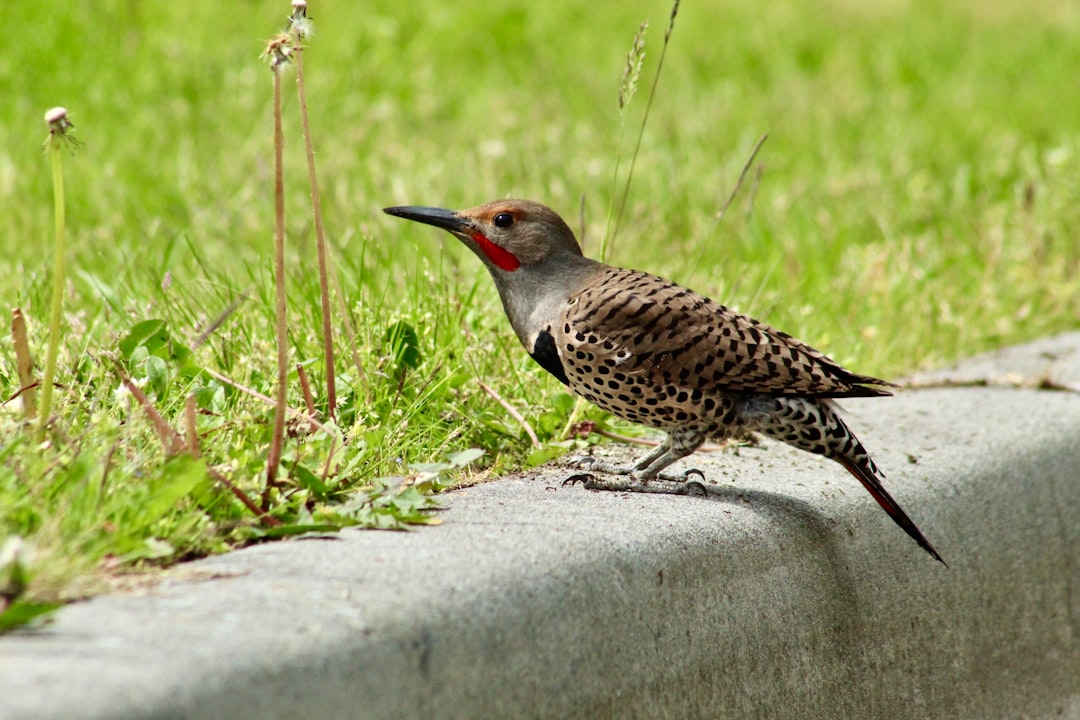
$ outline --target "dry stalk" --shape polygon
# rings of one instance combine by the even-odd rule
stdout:
[[[324,352],[327,389],[328,417],[335,419],[337,405],[331,308],[328,277],[328,252],[315,164],[315,159],[305,96],[303,74],[303,48],[298,42],[295,48],[296,77],[300,114],[309,174],[311,204],[314,218],[319,272]],[[303,40],[308,27],[306,20],[306,2],[293,0],[293,28],[298,40]]]
[[[481,381],[477,380],[479,387],[495,400],[507,411],[509,415],[523,427],[529,437],[534,448],[541,448],[541,444],[536,434],[526,419],[508,402],[503,398],[492,388]]]
[[[283,35],[272,39],[266,53],[271,56],[273,82],[274,152],[275,255],[274,260],[276,299],[275,307],[277,351],[277,382],[274,420],[272,438],[267,460],[266,482],[268,487],[275,485],[283,448],[287,403],[288,350],[287,339],[287,310],[285,280],[285,236],[283,158],[283,144],[281,86],[281,67],[288,62],[292,52],[289,37]]]
[[[37,409],[36,402],[36,381],[33,375],[32,361],[27,334],[27,328],[25,319],[20,308],[14,308],[12,312],[12,337],[16,358],[17,372],[20,383],[20,391],[24,416],[28,420],[33,420],[36,416]]]

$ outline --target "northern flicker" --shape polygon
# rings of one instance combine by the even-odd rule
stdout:
[[[533,201],[506,199],[459,211],[419,206],[389,207],[385,213],[446,229],[473,251],[490,271],[512,327],[530,356],[573,392],[618,417],[667,432],[666,441],[630,469],[603,467],[646,484],[672,463],[696,451],[708,439],[721,440],[750,430],[836,461],[857,478],[892,519],[935,559],[945,562],[882,484],[883,476],[864,447],[839,416],[833,398],[887,396],[890,382],[850,372],[814,348],[761,322],[723,306],[690,289],[649,273],[610,266],[584,256],[571,228],[552,209]]]

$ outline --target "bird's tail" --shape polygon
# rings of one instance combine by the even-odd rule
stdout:
[[[946,563],[898,503],[883,486],[884,475],[876,466],[866,449],[841,419],[829,400],[800,398],[774,398],[770,399],[768,410],[763,412],[760,403],[755,407],[755,429],[803,450],[828,457],[838,462],[857,478],[893,521],[933,557],[944,564]]]
[[[871,495],[892,519],[900,527],[933,557],[947,566],[942,557],[930,543],[902,508],[885,489],[878,478],[868,472],[866,468],[849,458],[841,457],[834,457],[837,461],[859,480]]]
[[[830,440],[828,456],[839,463],[861,482],[865,488],[894,522],[932,556],[947,567],[947,564],[899,504],[889,493],[882,484],[884,474],[879,470],[866,449],[838,415],[830,408],[826,408],[830,427],[827,436]]]

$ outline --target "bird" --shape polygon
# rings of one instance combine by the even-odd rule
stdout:
[[[575,394],[619,418],[666,432],[666,440],[632,467],[598,466],[599,471],[631,478],[621,489],[640,489],[656,479],[679,479],[663,472],[669,465],[697,451],[707,440],[719,441],[754,432],[837,462],[858,479],[891,519],[935,559],[946,563],[883,484],[884,476],[865,447],[840,417],[835,399],[890,396],[891,382],[851,372],[808,344],[679,284],[646,272],[612,266],[585,256],[572,230],[556,212],[539,202],[503,198],[464,211],[424,206],[384,207],[386,214],[448,230],[476,255],[490,272],[513,331],[534,360]]]

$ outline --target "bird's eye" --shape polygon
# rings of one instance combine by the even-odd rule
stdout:
[[[511,213],[507,212],[502,212],[493,217],[493,222],[496,227],[503,228],[509,227],[514,223],[515,219]]]

